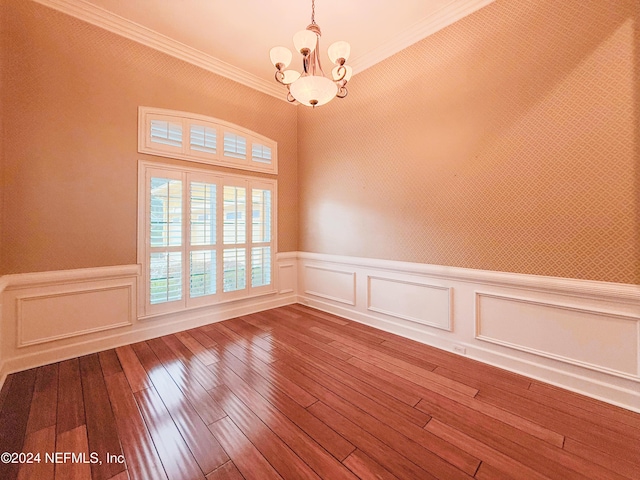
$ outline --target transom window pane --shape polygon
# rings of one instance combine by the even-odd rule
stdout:
[[[182,124],[167,121],[157,120],[151,120],[151,129],[150,138],[152,142],[171,146],[180,147],[182,146]]]
[[[203,250],[201,251],[194,251],[190,252],[190,295],[192,298],[216,293],[216,250]]]
[[[153,304],[178,300],[182,299],[182,263],[181,252],[159,252],[150,254],[150,303]]]
[[[252,189],[252,242],[270,242],[271,238],[271,191],[262,189]]]
[[[207,153],[216,154],[217,150],[217,136],[215,128],[206,127],[201,125],[192,124],[190,127],[190,146],[192,150],[194,150]]]
[[[246,138],[229,132],[224,132],[224,155],[228,157],[236,158],[241,159],[246,159]]]
[[[178,180],[162,178],[151,178],[150,192],[150,243],[152,247],[157,247],[180,246],[182,239],[182,182]]]
[[[257,162],[269,164],[271,163],[271,148],[264,145],[254,143],[252,146],[252,160]]]
[[[246,190],[244,187],[228,186],[224,186],[224,206],[224,217],[223,240],[224,244],[242,244],[246,243]]]
[[[190,218],[191,224],[191,246],[204,245],[215,245],[216,241],[216,185],[196,182],[191,182],[190,187],[190,196],[191,214]]]
[[[236,249],[225,249],[223,252],[223,260],[224,264],[223,269],[224,274],[223,283],[223,288],[224,292],[229,292],[237,290],[241,290],[246,288],[246,249],[242,248]]]

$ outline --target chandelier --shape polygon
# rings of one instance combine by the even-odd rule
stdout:
[[[320,27],[315,23],[315,0],[312,0],[311,24],[304,30],[297,32],[293,38],[294,47],[302,56],[302,74],[295,70],[285,70],[292,61],[292,52],[285,47],[278,46],[271,49],[270,54],[271,61],[276,68],[275,80],[287,87],[287,101],[292,102],[297,101],[304,105],[315,107],[327,103],[335,97],[344,98],[348,93],[346,86],[352,75],[352,67],[345,65],[350,53],[350,44],[344,41],[335,42],[328,49],[328,56],[335,66],[332,70],[330,78],[325,75],[321,65],[320,57],[319,42],[321,35]]]

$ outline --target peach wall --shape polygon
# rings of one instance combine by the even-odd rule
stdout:
[[[279,251],[295,251],[297,247],[297,109],[280,100],[253,90],[35,3],[18,0],[4,0],[3,49],[6,56],[1,67],[5,82],[0,90],[5,109],[2,116],[4,124],[4,195],[0,274],[67,269],[136,263],[137,160],[154,157],[137,154],[137,108],[142,105],[199,113],[241,125],[277,141],[279,148]]]
[[[299,110],[298,141],[300,208],[300,250],[314,252],[623,283],[640,283],[640,190],[639,129],[640,11],[635,0],[604,1],[600,0],[500,0],[352,78],[349,97],[318,108]]]

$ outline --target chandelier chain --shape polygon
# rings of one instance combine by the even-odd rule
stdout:
[[[311,22],[312,24],[316,24],[315,19],[315,0],[312,0],[312,9]]]

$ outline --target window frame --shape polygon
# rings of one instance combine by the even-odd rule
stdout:
[[[185,160],[202,163],[264,173],[278,174],[278,167],[277,142],[240,126],[218,119],[198,114],[150,107],[140,106],[138,113],[138,152],[141,153]],[[151,132],[151,124],[153,120],[167,121],[180,124],[182,129],[181,147],[159,143],[152,141]],[[206,152],[191,148],[191,125],[210,128],[214,129],[216,134],[216,153]],[[246,139],[246,158],[238,158],[233,156],[225,155],[224,144],[225,133],[241,136]],[[268,164],[263,157],[253,158],[253,145],[271,148],[271,158]]]
[[[185,166],[138,160],[138,206],[137,263],[141,265],[141,280],[139,285],[138,312],[141,318],[249,298],[277,292],[274,275],[277,250],[277,179],[265,178],[224,172],[190,166]],[[150,257],[151,253],[160,249],[151,246],[151,211],[150,182],[152,177],[159,178],[179,179],[182,183],[182,202],[181,247],[167,247],[168,250],[181,252],[181,262],[182,294],[179,300],[152,304],[150,300]],[[234,244],[224,244],[224,205],[223,198],[224,186],[239,186],[245,188],[246,201],[244,209],[246,241],[235,248],[245,248],[245,288],[224,292],[224,250],[232,248]],[[216,184],[216,245],[191,245],[191,182],[200,183]],[[216,250],[216,293],[193,297],[190,294],[190,255],[192,251]],[[253,242],[253,224],[252,191],[266,189],[271,191],[270,224],[271,237],[269,242]],[[252,287],[252,248],[267,246],[271,248],[270,269],[270,284]]]

